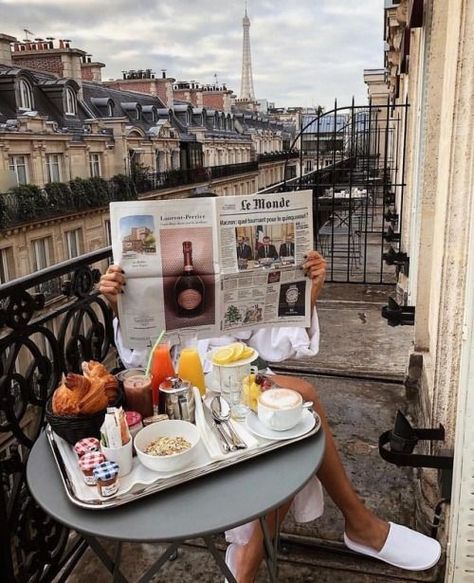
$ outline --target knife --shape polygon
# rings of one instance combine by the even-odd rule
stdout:
[[[213,417],[211,412],[204,402],[203,405],[203,410],[205,418],[207,424],[211,429],[216,437],[219,444],[223,453],[230,453],[231,448],[228,442],[225,434],[220,426],[216,422]]]

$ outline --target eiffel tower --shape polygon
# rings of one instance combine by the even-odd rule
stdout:
[[[245,14],[242,21],[243,29],[243,44],[242,61],[241,82],[240,99],[242,100],[255,101],[255,95],[254,91],[251,59],[250,38],[249,32],[250,24],[250,20],[247,13],[247,3],[245,6]]]

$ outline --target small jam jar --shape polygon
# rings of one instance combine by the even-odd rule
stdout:
[[[115,494],[118,490],[119,483],[118,481],[119,465],[115,462],[109,461],[105,461],[94,468],[93,472],[100,497],[109,497]]]
[[[169,416],[165,414],[160,414],[149,417],[143,419],[143,426],[147,426],[160,421],[168,420]]]
[[[77,455],[80,458],[87,453],[100,451],[100,444],[99,440],[93,437],[85,438],[77,442],[74,446],[74,450]]]
[[[94,468],[105,461],[105,458],[103,454],[99,452],[90,452],[83,455],[79,460],[79,466],[83,474],[86,485],[93,486],[97,483],[96,482],[93,472]]]
[[[132,439],[140,429],[143,428],[142,416],[139,412],[135,411],[125,411],[125,416],[126,420]]]

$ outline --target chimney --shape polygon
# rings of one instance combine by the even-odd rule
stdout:
[[[92,61],[92,55],[89,54],[82,57],[81,68],[81,76],[83,80],[98,83],[102,83],[102,76],[101,69],[106,66],[104,63],[96,62]]]
[[[6,34],[0,33],[0,64],[7,65],[12,65],[12,54],[11,43],[17,42],[17,39],[14,37]]]
[[[14,49],[11,57],[13,64],[21,67],[35,69],[55,74],[60,78],[67,78],[74,79],[80,86],[82,81],[81,65],[81,61],[86,54],[84,51],[70,47],[71,40],[65,39],[59,39],[59,46],[54,46],[53,37],[47,37],[46,42],[41,39],[36,39],[36,42],[29,41],[22,43],[15,43]]]

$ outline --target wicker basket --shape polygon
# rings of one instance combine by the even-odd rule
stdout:
[[[55,433],[72,445],[83,438],[90,437],[100,438],[100,428],[104,420],[106,409],[91,415],[57,415],[52,412],[52,399],[49,399],[46,405],[45,418]]]
[[[54,432],[73,446],[77,441],[86,437],[93,437],[100,438],[100,429],[105,417],[106,409],[90,415],[57,415],[53,413],[52,406],[52,396],[47,402],[45,412],[46,421],[50,424]],[[124,394],[119,386],[116,400],[110,406],[118,407],[124,405]]]

